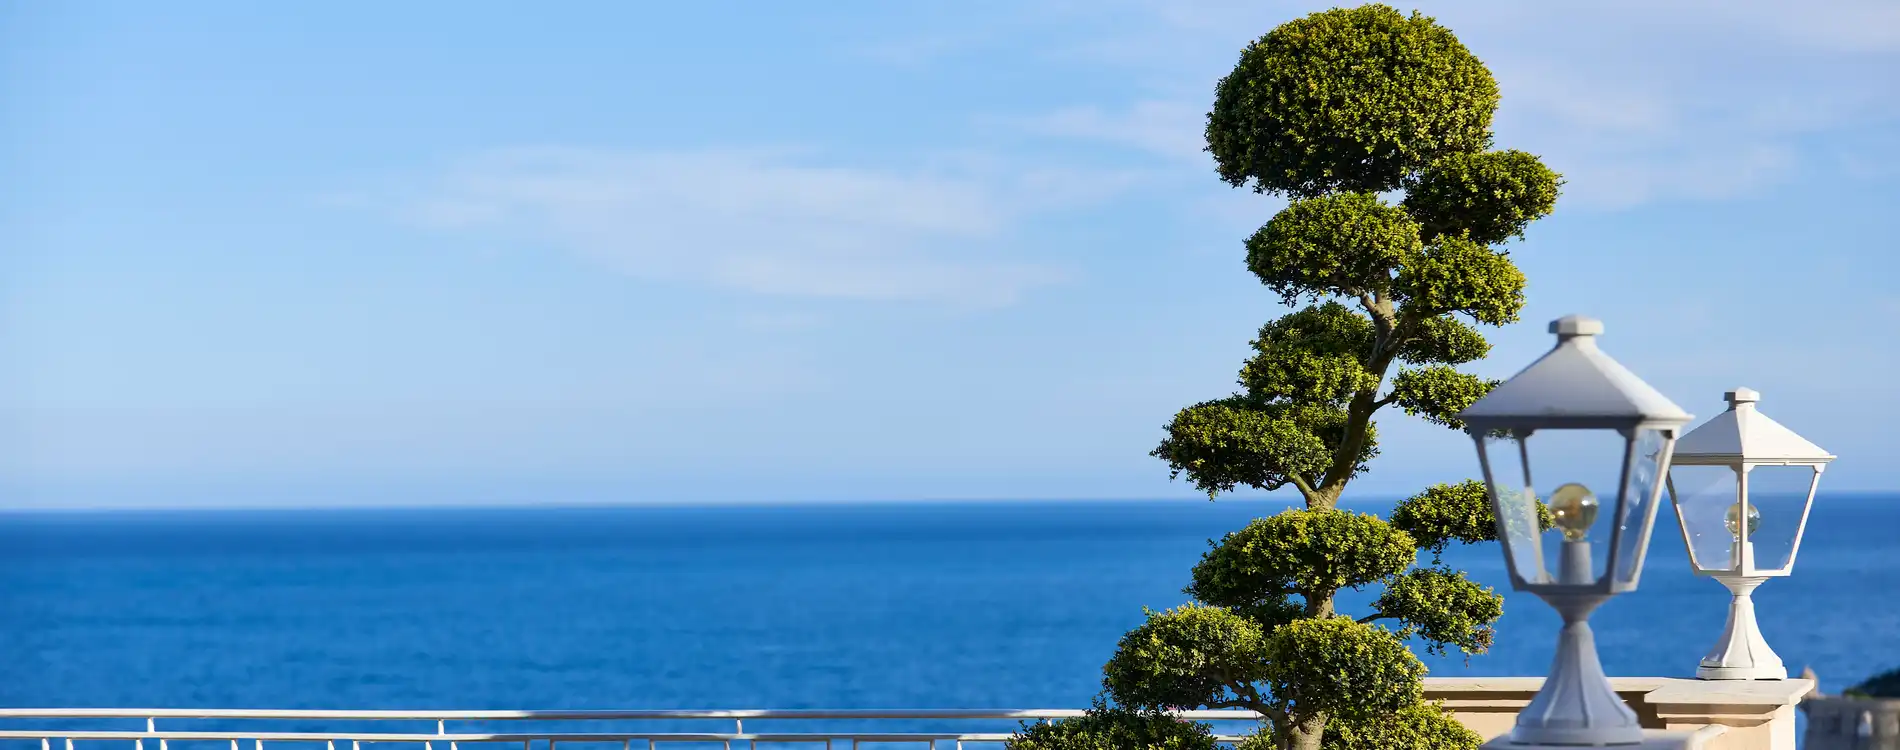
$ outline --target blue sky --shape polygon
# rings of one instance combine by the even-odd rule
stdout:
[[[1244,270],[1241,241],[1283,204],[1219,182],[1198,138],[1213,86],[1248,40],[1320,4],[1038,1],[985,3],[485,3],[0,3],[0,506],[1192,497],[1148,452],[1176,408],[1228,392],[1253,330],[1284,309]],[[1763,410],[1841,456],[1827,488],[1900,489],[1894,386],[1900,270],[1891,218],[1900,200],[1900,7],[1888,2],[1615,2],[1422,4],[1489,64],[1503,87],[1497,143],[1538,153],[1569,180],[1557,211],[1513,251],[1531,280],[1525,322],[1496,331],[1484,374],[1507,376],[1549,346],[1545,321],[1575,311],[1606,319],[1606,349],[1696,414],[1710,416],[1735,384],[1763,391]],[[1470,475],[1476,462],[1465,438],[1392,414],[1381,424],[1386,452],[1356,491],[1390,496]]]

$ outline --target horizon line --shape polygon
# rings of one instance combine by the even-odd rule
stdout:
[[[552,511],[622,509],[761,508],[922,505],[1073,504],[1174,503],[1256,503],[1294,505],[1300,501],[1296,496],[1247,495],[1214,499],[1203,498],[1129,497],[903,498],[869,498],[761,500],[756,499],[677,501],[522,502],[518,501],[374,504],[370,503],[325,505],[296,503],[269,505],[241,504],[155,505],[12,506],[0,505],[0,516],[112,513],[319,512],[324,511],[380,511],[391,512],[499,510],[541,510]],[[1900,497],[1900,490],[1841,490],[1823,493],[1834,498]],[[1371,494],[1340,500],[1339,506],[1394,503],[1408,495]]]

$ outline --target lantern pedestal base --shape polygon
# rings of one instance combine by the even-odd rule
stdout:
[[[1642,745],[1646,737],[1636,714],[1612,688],[1601,666],[1587,619],[1589,614],[1611,596],[1600,593],[1577,594],[1539,593],[1540,597],[1558,611],[1565,622],[1550,673],[1539,692],[1518,716],[1515,727],[1504,741],[1511,746],[1555,745],[1578,746]]]
[[[1726,727],[1716,726],[1707,726],[1692,730],[1648,730],[1642,733],[1641,741],[1636,744],[1623,746],[1623,750],[1699,750],[1713,745],[1715,740],[1725,734]],[[1578,750],[1575,745],[1528,745],[1513,743],[1507,738],[1501,737],[1485,743],[1480,750]]]
[[[1766,580],[1768,576],[1752,576],[1717,574],[1712,577],[1729,589],[1732,595],[1725,631],[1709,654],[1703,658],[1697,671],[1697,678],[1708,680],[1787,679],[1787,671],[1783,662],[1768,645],[1759,630],[1751,598],[1752,591]]]

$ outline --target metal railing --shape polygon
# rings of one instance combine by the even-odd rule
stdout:
[[[619,750],[657,750],[658,743],[717,743],[729,750],[737,743],[746,743],[748,750],[759,750],[760,743],[823,744],[826,750],[836,750],[834,743],[849,742],[852,750],[866,743],[920,743],[928,750],[941,750],[939,743],[962,750],[965,743],[1003,743],[1012,733],[992,731],[794,731],[746,732],[746,721],[812,724],[819,721],[888,722],[955,724],[1050,721],[1084,715],[1085,711],[1068,709],[774,710],[614,710],[458,711],[180,709],[0,709],[0,748],[23,747],[37,740],[40,750],[88,750],[74,747],[76,742],[112,741],[129,743],[129,750],[174,750],[172,743],[189,743],[196,750],[206,743],[229,743],[230,750],[266,750],[266,744],[298,743],[298,750],[312,750],[318,742],[327,750],[339,750],[339,743],[348,743],[348,750],[366,750],[366,744],[407,743],[415,750],[460,750],[461,743],[519,743],[522,750],[558,750],[561,743],[619,743]],[[569,731],[534,724],[659,721],[676,722],[731,722],[732,731],[676,731],[650,732],[597,729]],[[338,726],[333,730],[270,731],[263,728],[233,729],[227,725],[260,722],[314,724],[433,723],[433,731],[395,731]],[[1177,718],[1230,725],[1259,722],[1259,715],[1247,710],[1175,711]],[[480,722],[515,722],[521,731],[471,731],[450,726]],[[160,720],[170,724],[185,721],[216,722],[224,727],[200,730],[160,729]],[[1216,739],[1227,744],[1240,740],[1240,733],[1216,730]],[[106,726],[118,720],[143,720],[143,728]],[[20,723],[45,723],[51,726],[19,727]]]

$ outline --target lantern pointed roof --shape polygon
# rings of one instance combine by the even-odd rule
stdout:
[[[1692,416],[1599,349],[1595,338],[1603,332],[1603,323],[1593,318],[1571,315],[1550,323],[1550,331],[1558,336],[1558,344],[1552,350],[1457,415],[1475,429],[1514,427],[1621,427],[1641,424],[1682,425]]]
[[[1756,409],[1761,394],[1749,388],[1737,388],[1724,394],[1730,408],[1691,431],[1679,440],[1674,455],[1677,463],[1728,463],[1741,461],[1796,462],[1826,463],[1836,457]]]

